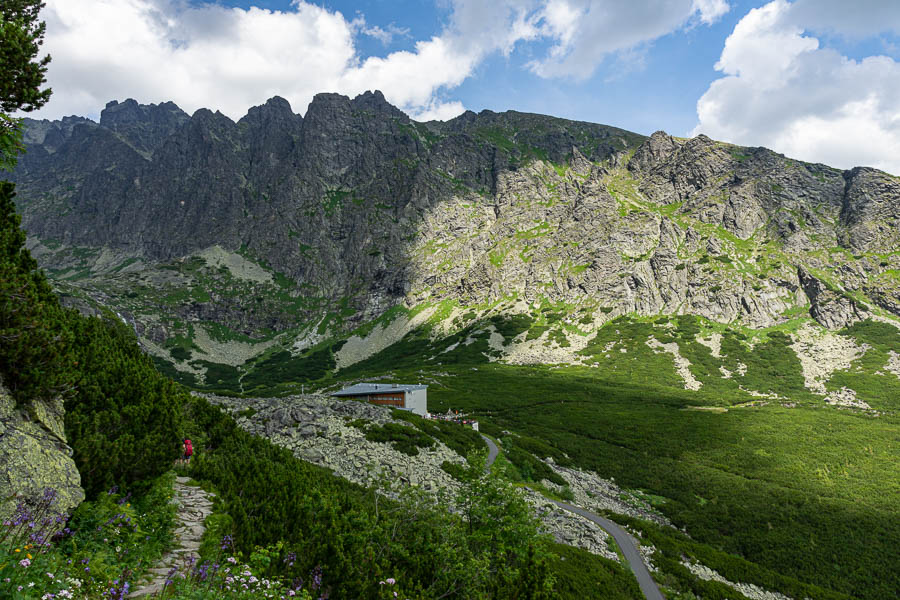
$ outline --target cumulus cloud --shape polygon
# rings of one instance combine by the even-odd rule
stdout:
[[[410,32],[391,24],[384,27],[367,23],[362,13],[350,18],[304,0],[294,0],[286,11],[232,8],[213,3],[192,3],[180,0],[48,0],[42,16],[47,22],[45,49],[53,55],[47,79],[55,91],[50,103],[35,115],[54,119],[67,114],[96,115],[107,100],[132,97],[142,102],[174,101],[190,113],[202,106],[219,110],[236,120],[249,108],[277,94],[289,99],[295,111],[303,112],[315,92],[331,91],[352,95],[380,88],[387,99],[416,118],[450,118],[465,110],[459,100],[443,100],[449,92],[475,73],[480,64],[494,53],[510,56],[521,44],[540,43],[531,49],[541,54],[528,67],[538,76],[587,78],[609,54],[617,53],[620,62],[639,55],[641,45],[693,22],[712,23],[728,10],[727,0],[493,0],[448,0],[452,9],[446,26],[429,39],[417,40],[413,50],[391,52],[383,56],[360,57],[354,41],[363,34],[387,43]]]
[[[351,26],[354,30],[376,39],[386,46],[392,43],[395,37],[409,37],[410,29],[398,27],[394,22],[383,28],[377,25],[369,25],[366,21],[365,16],[358,12],[357,15],[351,22]]]
[[[107,100],[133,97],[144,103],[172,100],[189,112],[205,106],[220,110],[234,119],[243,116],[250,105],[259,104],[274,95],[282,95],[295,104],[310,99],[315,92],[334,89],[342,73],[353,66],[355,55],[351,27],[341,15],[309,4],[297,3],[290,12],[276,12],[254,8],[247,10],[226,8],[218,5],[191,6],[176,0],[50,0],[41,14],[48,24],[44,48],[52,55],[47,78],[55,93],[40,114],[53,118],[66,114],[96,114]]]
[[[555,41],[547,56],[533,61],[529,65],[532,71],[543,77],[568,77],[578,80],[589,78],[609,54],[629,51],[689,24],[694,19],[706,24],[713,23],[730,9],[726,0],[646,0],[639,2],[631,0],[549,0],[540,13],[537,21],[542,35]]]
[[[714,67],[726,76],[713,82],[697,103],[699,122],[693,133],[704,133],[715,138],[746,145],[762,145],[801,159],[847,168],[862,164],[900,174],[900,64],[887,56],[874,56],[853,60],[822,44],[809,30],[827,31],[846,36],[863,36],[898,30],[900,23],[900,4],[869,1],[872,12],[860,19],[867,7],[835,0],[815,0],[802,0],[792,3],[782,0],[775,0],[744,15],[727,40],[719,60]]]

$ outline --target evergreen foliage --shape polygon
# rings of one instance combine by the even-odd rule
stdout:
[[[41,0],[5,0],[0,6],[0,77],[0,110],[9,113],[19,110],[28,112],[45,105],[52,91],[48,88],[40,90],[45,81],[45,73],[51,56],[37,58],[46,28],[45,23],[38,20],[40,10],[45,6]]]
[[[73,350],[77,365],[76,392],[66,403],[66,431],[87,495],[92,497],[113,486],[137,488],[144,482],[165,472],[180,453],[180,411],[188,396],[173,383],[157,372],[152,362],[136,343],[130,330],[118,321],[83,317],[71,313],[69,327],[78,343]]]
[[[209,481],[218,491],[221,505],[233,525],[233,538],[240,551],[248,552],[273,540],[283,540],[295,555],[294,565],[273,562],[271,575],[303,577],[318,566],[334,597],[349,598],[379,597],[379,579],[396,578],[407,597],[502,598],[549,598],[552,580],[547,562],[547,543],[539,537],[527,503],[506,484],[481,476],[483,465],[475,465],[460,476],[465,480],[464,491],[454,503],[463,509],[460,516],[446,505],[409,488],[401,492],[397,502],[335,477],[327,470],[294,459],[290,451],[242,431],[231,418],[203,400],[194,397],[190,406],[190,434],[200,451],[192,468],[194,476]]]
[[[93,497],[115,485],[134,488],[166,471],[179,453],[179,412],[186,395],[156,371],[151,360],[141,351],[129,330],[116,320],[81,316],[76,311],[63,309],[25,246],[25,233],[19,228],[20,218],[15,212],[13,184],[0,181],[0,376],[20,405],[27,405],[31,398],[64,395],[66,435],[88,497]]]
[[[19,227],[20,217],[16,214],[14,203],[14,185],[8,182],[0,182],[0,376],[20,405],[29,398],[56,395],[70,390],[73,382],[71,349],[72,335],[65,325],[66,317],[44,276],[25,247],[26,235]]]

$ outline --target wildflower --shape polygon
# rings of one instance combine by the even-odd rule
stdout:
[[[33,558],[31,554],[29,553],[27,553],[26,556],[26,558],[30,560],[31,559]]]
[[[14,551],[14,552],[18,553],[22,550],[18,548],[17,547]]]
[[[397,581],[393,578],[389,578],[387,579],[386,580],[387,584],[394,585],[396,582]]]
[[[24,568],[26,568],[30,566],[31,562],[30,560],[26,558],[27,559],[23,559],[18,563]]]
[[[231,556],[232,557],[228,557],[227,562],[232,563],[230,564],[235,564],[237,561],[235,557]]]

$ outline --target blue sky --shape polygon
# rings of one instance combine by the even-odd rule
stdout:
[[[517,110],[609,124],[648,134],[660,128],[679,137],[702,133],[733,143],[765,146],[798,158],[846,167],[864,163],[900,174],[900,2],[893,0],[469,0],[365,0],[360,2],[285,0],[48,0],[43,15],[48,25],[46,47],[54,57],[48,77],[54,89],[53,99],[39,115],[53,118],[72,113],[96,117],[107,100],[132,97],[142,102],[173,100],[189,112],[208,106],[238,120],[249,107],[277,94],[285,97],[301,115],[315,92],[334,91],[351,95],[380,88],[390,101],[417,119],[451,118],[463,110]]]

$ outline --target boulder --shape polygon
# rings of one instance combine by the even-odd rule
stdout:
[[[72,449],[68,446],[63,427],[63,401],[58,398],[50,400],[33,400],[25,405],[19,405],[0,381],[0,462],[4,467],[0,479],[0,519],[6,519],[14,513],[19,503],[30,509],[46,505],[50,497],[54,498],[50,510],[62,514],[70,513],[85,497],[81,484],[80,475],[72,458]]]

